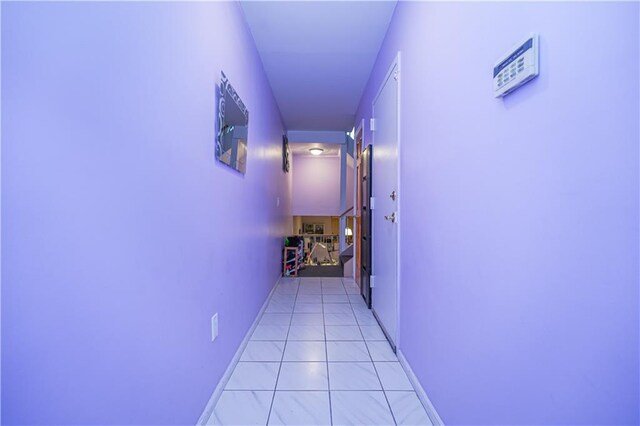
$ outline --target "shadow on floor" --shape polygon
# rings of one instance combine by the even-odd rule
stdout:
[[[304,268],[298,272],[298,277],[343,277],[343,272],[342,267],[338,265],[333,265],[317,266],[309,265]]]

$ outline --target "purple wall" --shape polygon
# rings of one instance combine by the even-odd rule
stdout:
[[[324,156],[294,155],[294,160],[292,164],[293,187],[292,194],[292,214],[303,216],[337,216],[341,214],[340,207],[340,156]]]
[[[239,7],[236,3],[3,3],[2,16],[2,421],[7,424],[194,424],[278,276],[281,236],[290,229],[290,182],[281,169],[282,121]],[[214,161],[215,89],[223,68],[250,111],[248,169],[245,177]],[[210,342],[210,317],[218,311],[220,334],[215,343]]]
[[[446,424],[622,424],[639,422],[638,317],[638,250],[639,66],[639,3],[408,3],[400,2],[361,103],[357,120],[371,117],[371,101],[397,51],[402,50],[401,103],[401,234],[400,347]],[[530,31],[541,33],[541,73],[536,80],[501,101],[492,97],[492,63]]]

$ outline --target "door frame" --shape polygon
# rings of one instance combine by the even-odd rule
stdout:
[[[365,119],[362,118],[355,129],[354,134],[354,150],[353,154],[354,162],[354,179],[353,183],[354,187],[353,201],[354,211],[354,235],[353,239],[354,243],[360,238],[360,232],[355,231],[357,228],[355,223],[356,219],[356,209],[361,207],[357,204],[359,191],[361,191],[360,182],[358,178],[358,169],[362,165],[358,162],[362,159],[357,156],[362,154],[362,150],[365,146]],[[353,263],[353,273],[354,281],[361,271],[357,271],[359,265],[354,261]],[[358,259],[361,254],[356,252],[355,248],[360,248],[361,252],[361,247],[358,243],[354,248],[354,260],[355,260],[358,255]],[[359,134],[361,138],[360,154],[357,151],[357,140]],[[359,288],[361,283],[357,281]]]
[[[402,190],[401,169],[401,107],[402,103],[401,90],[402,73],[401,64],[401,51],[398,51],[394,57],[380,85],[378,90],[371,103],[371,109],[373,118],[375,118],[374,104],[381,94],[387,81],[391,76],[393,69],[397,67],[398,78],[397,81],[397,136],[397,179],[398,193],[396,217],[396,222],[398,227],[397,232],[396,263],[396,320],[395,343],[394,351],[401,347],[400,324],[401,326],[400,307],[401,281],[402,275],[400,266],[401,256],[401,249],[402,221],[401,210],[403,194]],[[373,258],[373,251],[375,251],[375,235],[372,235],[372,260]],[[371,132],[372,138],[372,144],[375,150],[375,139],[376,131]],[[372,267],[375,276],[375,263]]]

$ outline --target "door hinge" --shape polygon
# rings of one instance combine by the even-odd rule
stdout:
[[[395,70],[394,73],[394,79],[397,81],[399,77],[399,73],[398,70]]]
[[[375,125],[376,121],[375,118],[371,118],[370,121],[370,129],[371,131],[375,131],[376,129],[375,130]]]
[[[370,288],[374,288],[375,286],[375,277],[376,276],[372,275],[370,277]]]
[[[370,204],[369,208],[372,210],[376,209],[375,208],[375,197],[370,197]]]

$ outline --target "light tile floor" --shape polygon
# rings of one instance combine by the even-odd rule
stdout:
[[[366,306],[354,281],[346,278],[282,278],[217,403],[208,424],[219,425],[432,425],[413,388],[370,310]]]

